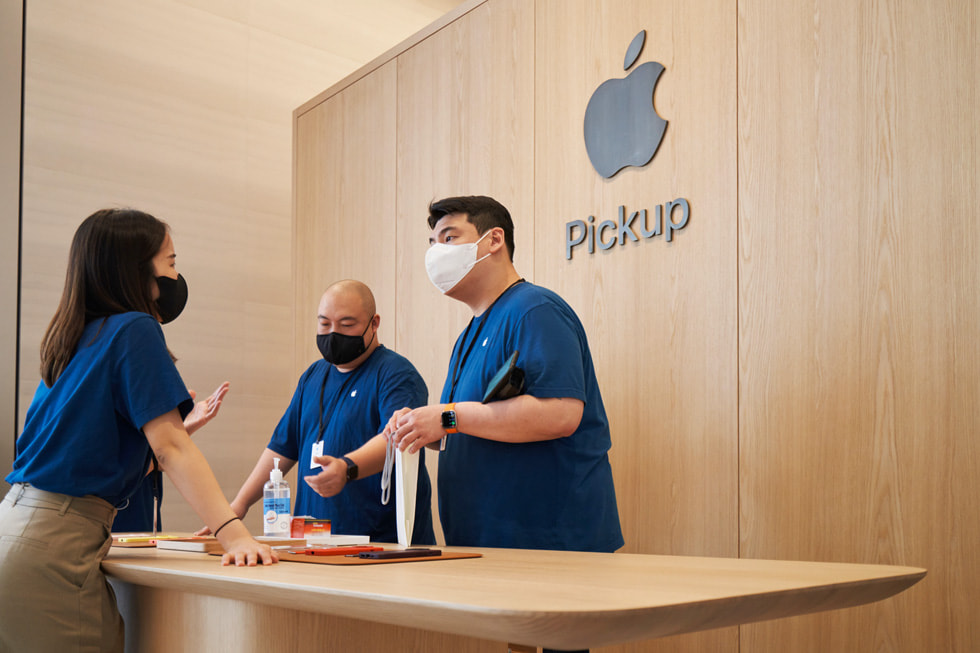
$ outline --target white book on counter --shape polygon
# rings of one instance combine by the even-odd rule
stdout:
[[[159,549],[211,553],[223,552],[223,548],[217,538],[209,536],[203,537],[195,536],[186,538],[162,539],[157,541],[155,546]],[[306,546],[306,539],[300,538],[256,536],[257,541],[273,547],[278,546],[290,546],[299,548]]]
[[[366,544],[371,542],[368,535],[353,535],[331,534],[328,536],[308,536],[306,541],[308,545],[332,546],[337,545],[347,545]]]

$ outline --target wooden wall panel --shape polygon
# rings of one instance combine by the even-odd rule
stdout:
[[[20,257],[20,183],[21,133],[23,0],[0,0],[0,305],[5,307],[0,318],[0,479],[6,476],[12,468],[17,427],[16,404],[16,385],[18,321],[18,292]],[[0,494],[4,486],[0,483]]]
[[[483,4],[398,57],[398,155],[397,174],[398,210],[398,349],[416,364],[429,386],[430,400],[439,401],[453,343],[472,315],[465,304],[443,297],[427,278],[423,259],[428,246],[427,205],[433,200],[456,195],[491,195],[507,206],[515,222],[515,266],[531,280],[535,225],[533,209],[533,6],[519,0],[501,0]]]
[[[894,599],[863,608],[742,628],[742,651],[841,651],[967,651],[979,644],[980,558],[978,430],[980,287],[976,225],[978,143],[976,5],[968,2],[853,4],[836,0],[780,5],[751,1],[739,3],[739,147],[741,552],[742,556],[905,564],[929,568],[925,582]]]
[[[442,385],[450,344],[468,319],[466,308],[439,297],[424,275],[425,203],[446,194],[492,193],[510,207],[517,223],[518,270],[567,298],[586,324],[613,431],[612,458],[628,551],[908,564],[929,567],[929,577],[907,593],[873,606],[619,647],[612,650],[838,651],[843,650],[973,650],[980,641],[977,503],[980,341],[980,268],[973,225],[977,200],[978,154],[976,7],[952,0],[909,7],[891,0],[867,6],[828,0],[805,6],[714,0],[680,3],[565,1],[472,1],[460,17],[411,42],[396,58],[396,348],[417,363],[436,397]],[[626,47],[639,29],[648,30],[641,62],[656,60],[666,67],[656,91],[656,108],[670,124],[654,161],[604,181],[592,169],[583,146],[582,121],[589,96],[602,81],[619,76]],[[649,211],[678,198],[690,200],[690,222],[668,244],[663,236],[565,260],[565,222],[616,220],[619,207]]]
[[[395,259],[396,255],[395,190],[391,182],[395,174],[395,64],[391,62],[297,119],[296,126],[296,166],[307,174],[296,179],[295,210],[307,219],[297,225],[294,235],[294,292],[296,311],[294,326],[296,349],[294,369],[298,374],[319,356],[315,346],[316,310],[321,294],[331,282],[348,278],[360,280],[373,289],[380,317],[379,338],[389,346],[394,346],[395,320]]]
[[[246,66],[237,57],[248,50],[248,26],[157,1],[133,9],[111,1],[68,10],[50,3],[32,4],[28,9],[25,145],[25,261],[21,385],[23,417],[37,382],[37,346],[61,292],[68,247],[75,228],[88,213],[104,206],[134,206],[154,214],[171,224],[181,273],[188,279],[190,298],[184,315],[164,330],[187,385],[206,395],[225,378],[233,384],[220,418],[196,437],[229,495],[249,470],[261,434],[244,425],[274,420],[273,409],[288,397],[289,368],[270,354],[277,335],[284,332],[291,318],[288,239],[289,221],[281,208],[277,216],[250,183],[258,167],[248,163],[250,126]],[[197,528],[201,523],[171,485],[165,488],[164,523],[168,528]]]
[[[569,301],[586,325],[613,433],[613,460],[629,552],[736,556],[736,453],[735,252],[735,145],[732,12],[722,2],[710,0],[657,8],[643,2],[596,3],[540,2],[537,21],[536,226],[535,275]],[[582,139],[584,110],[593,91],[606,79],[623,76],[622,61],[628,44],[641,27],[647,29],[647,42],[640,61],[659,61],[667,67],[656,90],[656,109],[669,123],[659,150],[648,167],[627,169],[605,181],[592,169]],[[646,208],[652,225],[656,206],[685,197],[691,205],[689,223],[667,243],[663,235],[589,255],[583,246],[565,259],[565,223],[570,220],[617,220],[619,205],[629,213]]]
[[[588,334],[612,434],[611,458],[627,552],[737,556],[737,449],[736,290],[735,103],[733,5],[722,1],[648,3],[639,1],[583,2],[538,2],[536,25],[535,279],[565,297],[580,316]],[[646,43],[636,66],[654,60],[666,66],[655,90],[655,109],[668,123],[662,143],[649,166],[625,169],[606,181],[591,166],[583,140],[583,119],[592,92],[607,79],[626,77],[623,66],[627,46],[640,29],[646,29]],[[656,208],[679,197],[690,202],[690,222],[667,242],[664,236],[642,239],[638,219],[633,228],[640,240],[590,254],[581,246],[566,260],[565,223],[572,220],[617,221],[620,205],[627,215],[646,208],[652,226]],[[621,647],[616,651],[735,651],[738,631],[731,629]]]
[[[398,322],[397,350],[414,362],[427,383],[430,402],[439,402],[453,343],[472,315],[466,305],[442,296],[428,279],[423,260],[428,246],[427,205],[433,200],[456,195],[491,195],[507,206],[515,223],[515,263],[520,273],[533,281],[534,224],[533,201],[533,5],[519,0],[501,0],[481,5],[398,57],[398,155],[396,183],[398,196],[397,299]],[[438,478],[438,454],[427,452],[427,464],[434,487]],[[432,504],[438,540],[442,539],[435,492]]]
[[[38,383],[38,345],[62,289],[68,245],[75,228],[86,215],[103,206],[132,205],[155,214],[172,224],[180,270],[189,281],[190,299],[184,316],[164,329],[187,385],[206,394],[226,378],[233,384],[219,418],[194,438],[210,461],[227,496],[233,496],[255,462],[296,386],[291,212],[292,108],[456,5],[458,0],[427,0],[408,4],[386,0],[353,5],[335,0],[270,0],[230,3],[219,0],[149,0],[139,3],[110,0],[96,3],[30,3],[27,8],[23,311],[21,325],[20,421]],[[201,524],[172,486],[166,486],[163,522],[168,529],[195,529]],[[302,357],[314,356],[309,302],[294,311],[307,319]],[[258,510],[245,521],[253,532],[262,532]]]

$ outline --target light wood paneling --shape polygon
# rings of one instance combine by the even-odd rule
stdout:
[[[388,63],[453,22],[473,9],[481,5],[486,0],[431,0],[444,6],[445,13],[440,17],[354,71],[319,93],[295,109],[294,115],[300,115],[304,113],[363,77],[368,75],[378,68]]]
[[[270,0],[230,3],[219,0],[150,0],[138,3],[111,0],[95,3],[31,3],[28,8],[26,105],[24,266],[20,393],[21,421],[38,382],[38,343],[60,296],[69,241],[80,220],[101,206],[133,205],[170,222],[179,256],[179,269],[189,282],[190,298],[186,313],[164,330],[187,385],[206,394],[226,378],[233,384],[218,419],[195,437],[210,462],[227,496],[235,495],[285,408],[296,383],[294,312],[310,319],[309,303],[294,309],[292,276],[291,181],[292,109],[457,4],[455,0],[423,0],[411,3],[377,0],[352,4],[334,0]],[[164,523],[168,529],[197,529],[199,521],[171,485],[165,488]],[[315,355],[310,328],[306,329],[304,356]],[[246,521],[252,532],[261,532],[257,510]]]
[[[146,653],[153,652],[219,650],[236,651],[241,653],[262,652],[321,653],[325,651],[451,651],[455,653],[502,653],[507,650],[503,643],[353,619],[297,611],[284,608],[243,603],[232,599],[190,594],[179,591],[138,586],[116,581],[113,585],[123,606],[127,629],[127,651]],[[212,630],[209,625],[224,624],[220,631],[220,642],[201,640],[201,635]],[[274,631],[260,630],[260,625],[275,624]]]
[[[491,195],[508,207],[515,224],[515,264],[524,276],[533,281],[532,261],[534,237],[533,188],[533,5],[519,0],[503,0],[482,4],[398,57],[397,140],[397,316],[397,350],[414,362],[428,385],[430,403],[440,400],[452,345],[472,315],[464,304],[446,298],[429,282],[423,261],[428,244],[427,207],[432,200],[458,195]],[[427,465],[434,488],[438,478],[438,454],[427,452]],[[433,491],[433,513],[438,539],[442,541],[436,495]]]
[[[931,571],[915,589],[874,606],[626,647],[615,650],[897,650],[973,650],[980,641],[977,503],[980,345],[980,266],[973,227],[978,187],[977,8],[951,1],[907,7],[893,0],[867,6],[827,0],[804,6],[713,0],[668,4],[537,0],[532,16],[527,3],[487,0],[396,53],[397,348],[418,364],[435,396],[442,385],[450,344],[468,318],[465,308],[440,298],[424,276],[425,203],[446,194],[492,193],[510,207],[517,224],[518,270],[567,298],[586,324],[613,432],[612,458],[628,551],[922,565]],[[619,63],[637,30],[648,30],[641,62],[656,60],[666,68],[657,88],[656,107],[670,125],[654,161],[604,181],[591,170],[582,139],[582,119],[590,94],[605,79],[624,76]],[[619,208],[649,211],[679,197],[690,200],[690,223],[667,244],[664,236],[564,259],[565,222],[615,220]],[[533,114],[531,135],[521,116]]]
[[[735,251],[735,143],[732,14],[721,1],[707,0],[698,5],[678,3],[667,22],[663,10],[642,2],[596,3],[540,3],[537,21],[536,224],[535,276],[567,299],[581,316],[590,339],[613,435],[612,454],[628,551],[682,554],[735,555],[736,491]],[[646,168],[627,168],[606,182],[591,167],[582,139],[583,118],[590,95],[605,79],[623,76],[622,61],[627,46],[640,27],[647,29],[647,43],[640,61],[659,61],[667,67],[656,90],[656,109],[669,123],[658,153]],[[663,235],[589,255],[583,247],[565,259],[565,223],[570,220],[616,220],[620,204],[629,213],[646,208],[652,225],[656,206],[685,197],[691,204],[689,223],[667,243]]]
[[[395,262],[396,258],[395,189],[392,183],[395,173],[395,64],[391,63],[296,119],[296,168],[305,172],[296,179],[295,199],[297,215],[303,216],[294,233],[294,286],[296,313],[294,332],[297,345],[293,371],[300,372],[319,355],[315,346],[316,308],[324,289],[333,281],[349,278],[360,280],[373,289],[381,320],[381,341],[393,346],[395,314]]]
[[[975,3],[850,3],[837,0],[777,5],[749,0],[739,3],[739,146],[741,555],[748,556],[922,565],[930,570],[926,582],[895,599],[857,610],[742,628],[742,651],[840,651],[968,651],[980,644],[980,581],[978,508],[980,460],[977,444],[980,353],[980,271],[976,231],[978,137],[977,84],[980,67],[976,37],[977,11]]]
[[[583,321],[588,334],[612,434],[611,457],[627,552],[737,556],[737,427],[735,199],[735,51],[732,3],[720,1],[657,3],[634,1],[596,2],[537,2],[536,36],[535,278],[567,299]],[[655,90],[655,109],[669,123],[653,162],[642,168],[628,168],[604,181],[589,162],[583,138],[584,113],[593,92],[604,80],[625,77],[623,62],[627,47],[639,29],[646,29],[646,44],[636,65],[655,60],[666,67]],[[620,205],[627,215],[646,208],[652,226],[656,207],[683,197],[690,202],[690,221],[667,242],[664,236],[642,239],[638,218],[633,229],[640,241],[589,254],[584,246],[565,259],[565,223],[574,220],[617,221]],[[736,651],[737,629],[729,629],[615,648],[619,651]]]
[[[22,0],[0,0],[0,267],[0,306],[4,307],[0,319],[0,479],[6,476],[12,468],[17,421],[16,414],[16,383],[20,221],[20,186],[23,4]],[[5,493],[7,485],[0,482],[0,493]]]
[[[533,193],[533,6],[518,0],[502,0],[485,3],[398,57],[398,153],[397,176],[398,208],[398,348],[417,365],[429,386],[431,401],[439,401],[453,344],[472,315],[464,304],[443,297],[427,278],[423,259],[428,246],[427,205],[433,200],[456,195],[491,195],[507,206],[515,222],[515,266],[531,281],[534,234]]]

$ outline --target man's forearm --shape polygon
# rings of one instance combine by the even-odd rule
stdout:
[[[379,434],[371,438],[363,445],[357,449],[342,455],[346,455],[357,463],[360,478],[381,472],[384,464],[385,456],[385,452],[387,440],[383,435]]]
[[[456,404],[458,430],[474,437],[513,443],[542,441],[566,437],[575,432],[581,420],[584,403],[576,399],[560,398],[539,399],[526,394],[506,400],[484,404],[477,402],[462,402]]]
[[[279,468],[285,474],[291,469],[295,462],[267,448],[263,452],[249,476],[241,487],[231,504],[238,516],[243,517],[254,503],[261,499],[265,482],[269,480],[270,473],[274,466],[274,458],[280,458]]]

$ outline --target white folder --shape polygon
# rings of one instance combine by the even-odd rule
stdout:
[[[417,483],[418,479],[420,455],[396,450],[395,459],[396,513],[398,543],[406,547],[410,546],[412,538],[417,495]]]

